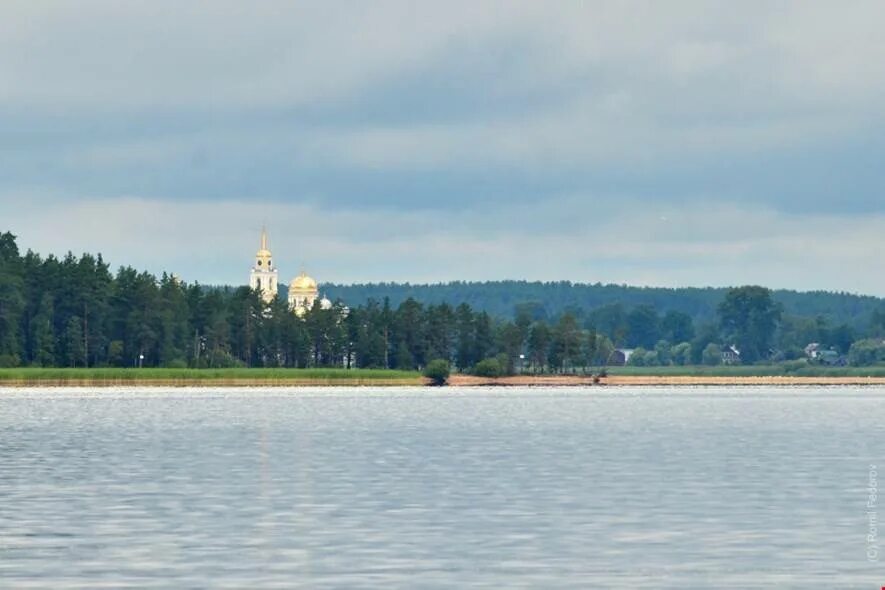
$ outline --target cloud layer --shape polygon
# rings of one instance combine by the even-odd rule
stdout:
[[[0,194],[3,223],[36,250],[102,250],[114,261],[168,269],[205,282],[240,282],[259,225],[266,220],[291,262],[309,264],[322,279],[339,281],[533,278],[694,285],[760,282],[786,287],[843,289],[885,294],[883,263],[885,81],[882,3],[592,2],[564,5],[531,2],[349,3],[231,2],[5,2],[0,9]]]
[[[328,210],[319,206],[268,201],[171,201],[163,199],[123,198],[83,199],[17,207],[11,217],[12,227],[33,228],[21,233],[21,242],[61,255],[74,244],[86,251],[101,251],[112,265],[128,264],[158,272],[169,271],[198,282],[236,284],[245,282],[258,242],[260,219],[266,218],[276,263],[286,281],[304,268],[328,282],[475,280],[521,278],[677,286],[761,283],[774,287],[842,290],[875,294],[885,294],[885,279],[879,271],[885,246],[885,214],[852,217],[801,215],[699,202],[688,207],[600,201],[596,208],[585,209],[586,197],[578,196],[505,208],[485,205],[446,214],[397,210]],[[11,201],[0,199],[1,206],[14,210]]]

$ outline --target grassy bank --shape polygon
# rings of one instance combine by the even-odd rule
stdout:
[[[741,365],[737,366],[680,366],[636,367],[632,366],[620,367],[607,367],[608,375],[633,376],[718,377],[787,377],[791,376],[802,377],[885,377],[885,366],[857,367],[831,367],[816,365],[809,365],[798,367],[790,365]]]
[[[418,385],[423,382],[419,373],[410,371],[330,368],[302,369],[237,368],[231,369],[101,368],[12,368],[0,370],[0,385],[183,385],[350,385]]]

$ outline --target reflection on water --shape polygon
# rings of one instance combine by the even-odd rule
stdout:
[[[867,560],[867,489],[870,463],[885,466],[885,389],[881,388],[637,388],[461,390],[339,388],[335,389],[0,390],[0,586],[15,588],[177,587],[278,588],[877,588],[885,583],[885,567]]]

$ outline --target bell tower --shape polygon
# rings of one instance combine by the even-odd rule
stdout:
[[[250,273],[250,289],[259,291],[263,300],[269,304],[277,297],[278,289],[278,271],[273,265],[272,255],[268,247],[267,234],[266,229],[262,227],[260,248],[256,254],[255,263]]]

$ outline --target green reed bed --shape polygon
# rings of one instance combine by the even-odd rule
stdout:
[[[253,382],[257,385],[264,383],[309,383],[352,384],[390,383],[417,384],[422,383],[418,372],[375,369],[314,368],[304,369],[258,368],[201,369],[144,368],[0,368],[0,383],[51,384],[70,382],[75,383],[194,383],[209,382],[214,384],[228,382],[234,383]]]

